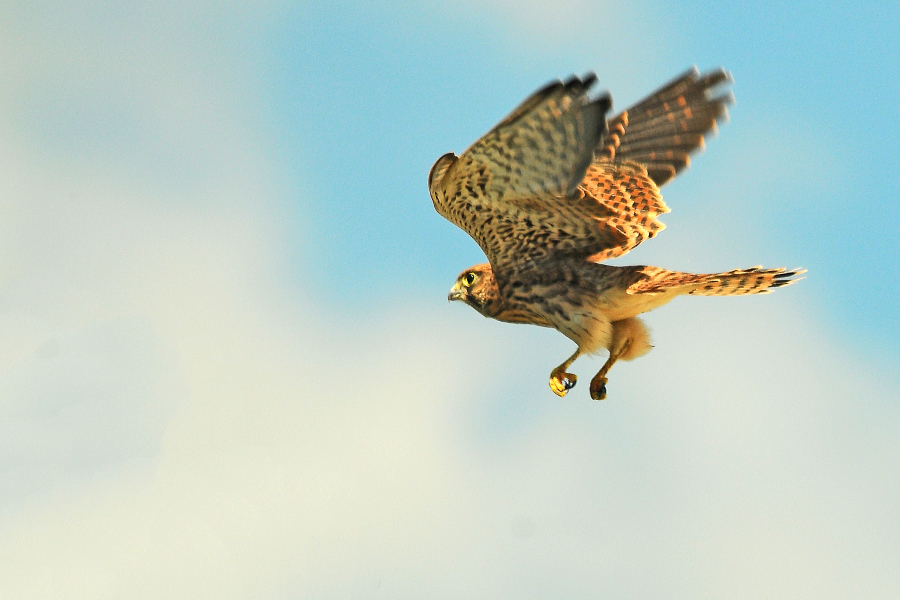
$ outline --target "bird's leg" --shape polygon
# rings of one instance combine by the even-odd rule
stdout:
[[[605,399],[607,394],[606,385],[608,381],[607,375],[610,369],[620,356],[626,353],[632,341],[628,338],[617,352],[610,351],[610,355],[608,359],[591,381],[590,386],[590,394],[592,399],[597,400],[601,400]]]
[[[577,379],[576,375],[566,372],[566,370],[576,359],[581,353],[580,349],[577,349],[574,354],[563,363],[552,371],[549,382],[550,387],[555,394],[561,397],[565,396],[568,390],[575,386]]]

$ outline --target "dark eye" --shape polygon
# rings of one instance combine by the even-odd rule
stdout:
[[[476,278],[476,277],[475,273],[469,272],[464,277],[464,281],[467,286],[469,286],[473,284]]]

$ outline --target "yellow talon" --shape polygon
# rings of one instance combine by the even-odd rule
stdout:
[[[564,397],[570,388],[571,389],[577,383],[577,376],[573,374],[560,371],[554,370],[549,381],[550,388],[554,393],[560,397]]]

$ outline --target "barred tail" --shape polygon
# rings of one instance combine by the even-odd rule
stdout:
[[[791,284],[797,281],[796,277],[806,272],[802,269],[787,270],[782,268],[776,269],[763,269],[760,266],[744,270],[739,269],[719,274],[707,275],[701,286],[688,293],[695,295],[735,295],[769,293],[775,288]]]
[[[630,294],[658,293],[677,288],[685,288],[679,292],[695,295],[720,296],[770,293],[772,289],[797,282],[797,277],[807,271],[803,269],[766,269],[759,266],[747,269],[737,269],[732,271],[714,274],[696,274],[673,272],[651,267],[644,268],[643,273],[645,277],[628,288]]]

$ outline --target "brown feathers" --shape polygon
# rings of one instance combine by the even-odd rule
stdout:
[[[458,158],[450,152],[437,160],[429,175],[429,187],[436,211],[469,233],[478,242],[493,265],[549,260],[561,256],[599,261],[621,256],[665,228],[656,217],[669,211],[657,188],[689,164],[688,155],[704,146],[703,136],[715,128],[716,119],[724,118],[731,94],[712,97],[712,89],[731,80],[723,69],[701,75],[693,68],[615,118],[606,127],[605,114],[612,104],[608,93],[591,100],[588,93],[596,79],[594,75],[550,83],[530,97]]]
[[[590,166],[581,186],[586,196],[598,203],[609,214],[605,218],[607,223],[623,235],[624,242],[590,256],[588,260],[600,262],[625,254],[645,240],[653,237],[666,226],[655,217],[670,211],[662,199],[657,186],[649,177],[643,166],[631,161],[620,161],[608,163],[598,162]]]
[[[665,229],[657,217],[669,211],[658,188],[688,166],[690,155],[704,147],[704,139],[726,115],[726,105],[732,102],[729,92],[717,96],[714,90],[731,79],[722,69],[701,75],[694,68],[606,123],[605,115],[612,105],[608,94],[592,97],[588,93],[596,78],[592,75],[549,84],[525,100],[519,107],[457,158],[452,152],[439,158],[427,179],[434,208],[443,216],[466,231],[481,246],[491,263],[464,270],[448,298],[465,302],[487,318],[553,327],[577,343],[578,351],[551,373],[550,385],[555,394],[564,395],[578,379],[566,370],[579,354],[607,349],[611,355],[589,386],[592,399],[606,397],[607,372],[615,361],[636,358],[650,349],[649,335],[637,316],[682,295],[734,295],[763,293],[795,281],[801,270],[751,268],[715,274],[688,274],[652,267],[615,267],[598,262],[622,255]]]
[[[644,165],[650,177],[660,187],[689,165],[689,155],[704,148],[704,136],[716,132],[716,122],[727,118],[727,105],[734,102],[730,92],[714,95],[715,88],[731,81],[730,75],[721,69],[702,75],[694,67],[610,121],[608,133],[597,154],[598,161],[631,160]]]

